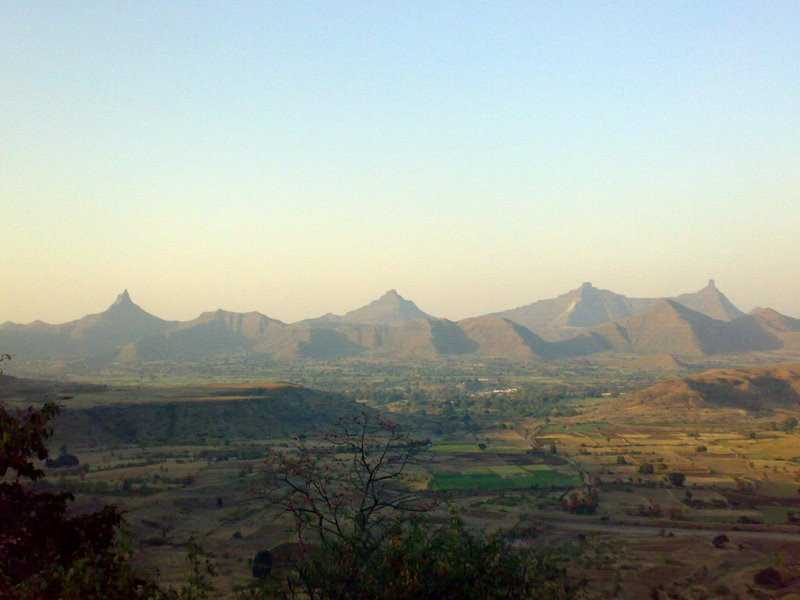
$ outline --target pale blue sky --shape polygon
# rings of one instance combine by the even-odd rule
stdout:
[[[352,308],[393,287],[433,314],[455,318],[514,306],[576,287],[584,280],[631,295],[667,295],[700,288],[710,276],[744,309],[763,304],[800,316],[800,2],[197,2],[0,2],[0,237],[4,242],[0,320],[66,320],[104,307],[124,287],[147,309],[169,318],[191,318],[204,309],[258,310],[287,321]]]

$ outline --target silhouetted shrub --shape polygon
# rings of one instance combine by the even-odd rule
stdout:
[[[271,573],[273,561],[271,552],[267,550],[262,550],[257,553],[253,559],[252,570],[253,577],[263,579],[267,577]]]
[[[682,487],[686,479],[685,474],[680,472],[673,472],[668,475],[669,482],[676,487]]]
[[[654,474],[655,470],[653,463],[644,463],[639,466],[638,472],[641,474],[648,475]]]

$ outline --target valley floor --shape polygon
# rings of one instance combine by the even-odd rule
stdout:
[[[800,589],[800,432],[782,426],[800,411],[790,406],[753,413],[731,408],[700,408],[690,413],[643,405],[627,392],[567,398],[546,414],[506,416],[496,398],[516,383],[507,380],[487,382],[491,394],[471,390],[469,411],[455,414],[451,400],[417,411],[381,400],[382,410],[394,410],[396,417],[416,434],[433,440],[429,461],[414,472],[406,484],[443,502],[432,518],[444,520],[452,507],[472,526],[487,531],[508,531],[517,544],[565,548],[572,560],[569,571],[576,580],[586,578],[594,598],[788,598]],[[295,430],[289,427],[262,437],[195,435],[198,441],[165,444],[149,439],[97,437],[73,430],[55,440],[81,459],[77,469],[48,469],[49,484],[77,492],[79,508],[87,509],[111,502],[124,507],[141,566],[158,571],[163,583],[178,582],[187,576],[186,544],[191,538],[213,553],[219,571],[214,583],[223,594],[252,582],[251,562],[256,552],[294,541],[292,524],[264,499],[261,469],[269,447],[284,448]],[[145,406],[177,402],[198,405],[219,399],[220,388],[229,402],[247,400],[253,385],[207,386],[138,387],[82,392],[68,400],[77,412],[96,405]],[[564,511],[563,498],[569,490],[596,489],[599,498],[593,514],[577,515]],[[769,566],[787,573],[787,586],[780,590],[761,589],[753,583],[754,574]],[[596,381],[598,390],[625,388],[624,381]],[[191,426],[207,427],[201,419]]]

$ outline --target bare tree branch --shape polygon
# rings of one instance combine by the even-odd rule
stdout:
[[[299,538],[303,541],[309,528],[323,542],[330,538],[358,545],[365,551],[379,543],[383,535],[404,513],[429,511],[434,506],[408,487],[405,477],[410,467],[418,464],[430,446],[429,440],[415,439],[404,433],[397,424],[386,419],[363,412],[358,415],[339,420],[333,429],[312,440],[319,443],[310,446],[305,436],[298,437],[290,449],[270,452],[266,462],[266,496],[294,517]]]

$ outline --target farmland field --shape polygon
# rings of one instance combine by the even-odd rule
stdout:
[[[482,391],[455,393],[434,374],[398,401],[394,372],[366,378],[374,388],[352,390],[359,378],[315,370],[313,377],[337,382],[335,395],[263,380],[139,386],[120,385],[67,395],[51,449],[63,446],[81,460],[79,468],[46,470],[48,484],[77,493],[77,506],[88,508],[109,502],[123,506],[143,569],[158,569],[164,582],[179,582],[187,577],[186,542],[191,539],[214,551],[217,587],[223,594],[252,581],[250,562],[257,551],[293,540],[292,524],[260,495],[266,453],[289,446],[298,435],[306,436],[310,449],[322,444],[317,435],[348,410],[387,411],[403,428],[431,443],[424,461],[408,473],[404,484],[438,503],[431,517],[443,521],[453,509],[470,525],[487,532],[525,532],[519,543],[575,544],[576,572],[592,580],[607,598],[647,599],[655,582],[668,586],[677,572],[689,575],[705,564],[714,575],[700,587],[745,590],[754,569],[770,564],[778,554],[790,562],[800,548],[800,434],[778,426],[794,413],[785,408],[757,414],[728,409],[699,409],[689,418],[674,411],[640,407],[622,395],[601,399],[572,390],[548,401],[550,390],[530,401],[487,396]],[[502,374],[485,387],[568,385],[551,373],[546,377]],[[625,376],[577,372],[576,380],[594,389],[625,388]],[[566,495],[592,488],[597,504],[585,513],[570,512],[564,503]],[[707,551],[711,539],[724,532],[732,541],[732,550]],[[29,396],[7,398],[11,406],[25,406]],[[608,568],[620,575],[609,583]],[[351,405],[351,392],[361,403]]]
[[[549,488],[556,488],[567,489],[582,483],[577,475],[567,475],[554,470],[544,469],[529,473],[525,472],[503,475],[495,472],[454,474],[450,473],[434,473],[430,485],[430,489],[436,491],[465,490],[475,490],[484,491]]]

